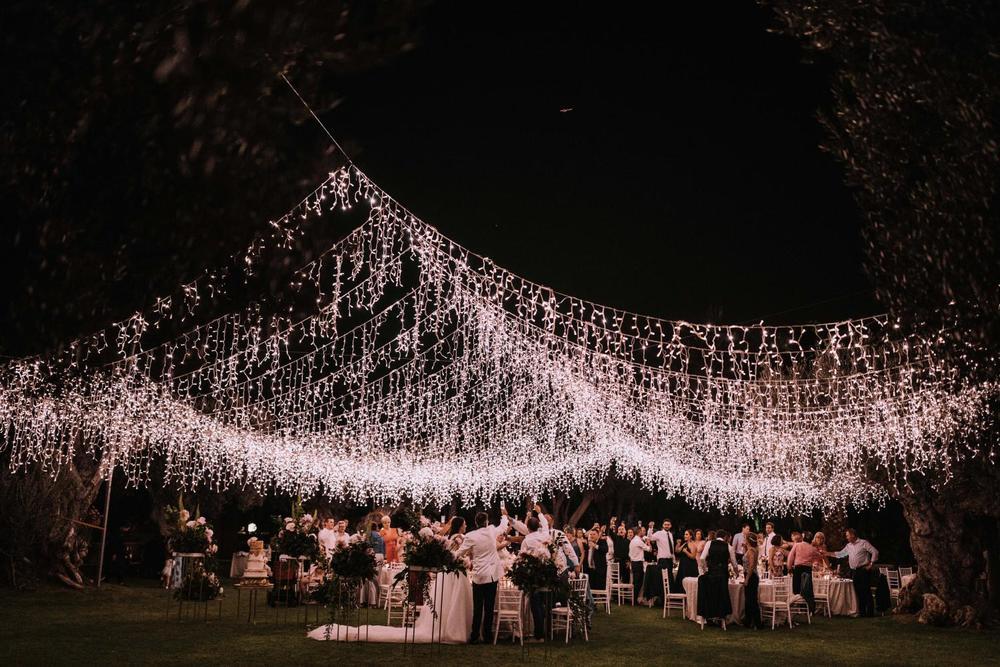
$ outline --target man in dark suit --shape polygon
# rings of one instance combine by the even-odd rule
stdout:
[[[601,537],[598,530],[592,528],[588,534],[588,541],[586,552],[583,556],[583,572],[588,575],[590,588],[594,590],[606,590],[607,560],[608,547],[607,540]]]
[[[729,566],[731,558],[729,546],[726,540],[727,534],[724,530],[720,530],[716,532],[716,538],[711,542],[708,553],[706,557],[707,573],[714,576],[720,576],[725,577],[728,581],[729,573]]]

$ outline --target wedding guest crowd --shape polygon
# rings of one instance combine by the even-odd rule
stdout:
[[[725,619],[733,613],[728,586],[733,578],[744,585],[744,608],[741,622],[748,627],[761,627],[759,589],[762,578],[791,577],[792,595],[801,595],[813,609],[813,578],[830,574],[834,562],[846,558],[861,616],[874,616],[872,573],[879,551],[853,529],[847,529],[844,549],[829,551],[825,535],[792,530],[787,541],[776,529],[775,522],[767,521],[759,534],[750,523],[742,523],[739,532],[731,536],[723,529],[688,528],[677,534],[670,518],[631,525],[613,516],[607,524],[595,523],[589,530],[568,525],[562,530],[557,529],[552,515],[538,503],[526,511],[524,520],[510,516],[502,505],[499,524],[493,525],[487,512],[475,513],[475,529],[467,532],[465,518],[458,516],[429,526],[436,534],[446,537],[450,549],[467,560],[472,590],[472,628],[469,643],[490,642],[498,583],[517,551],[536,553],[550,549],[555,553],[559,577],[565,580],[584,573],[589,581],[587,600],[592,607],[591,591],[610,591],[612,564],[617,563],[618,584],[631,585],[634,604],[661,604],[668,585],[671,592],[684,592],[684,580],[698,578],[697,614],[706,619]],[[379,562],[393,563],[401,561],[406,534],[393,526],[392,517],[375,515],[360,522],[356,539],[365,539]],[[347,521],[328,518],[315,537],[326,556],[351,542]],[[528,600],[534,631],[529,641],[544,641],[547,599],[540,593],[533,593]]]

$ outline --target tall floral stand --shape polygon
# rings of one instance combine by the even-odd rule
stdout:
[[[361,591],[366,582],[359,577],[338,577],[335,584],[330,592],[330,599],[326,600],[326,606],[329,611],[329,623],[328,628],[337,627],[327,638],[339,641],[351,642],[351,628],[365,627],[364,635],[358,629],[354,634],[354,643],[367,643],[370,624],[370,612],[368,607],[361,604]]]
[[[195,575],[199,572],[205,572],[205,553],[176,553],[174,557],[171,584],[168,590],[167,620],[169,620],[174,602],[177,602],[177,620],[188,618],[195,620],[201,619],[207,622],[209,602],[216,602],[218,607],[218,615],[221,620],[222,604],[222,598],[221,594],[209,601],[205,585],[205,576],[198,577],[195,583]]]
[[[415,610],[412,625],[407,625],[404,614],[404,640],[403,645],[404,653],[413,653],[418,642],[416,637],[417,615],[422,613],[431,613],[430,644],[436,644],[439,653],[442,642],[443,628],[441,611],[445,597],[443,592],[448,578],[443,576],[444,569],[418,566],[407,566],[408,605]],[[436,584],[433,588],[431,599],[426,599],[424,592],[430,585],[432,581]],[[422,607],[426,611],[421,613]]]

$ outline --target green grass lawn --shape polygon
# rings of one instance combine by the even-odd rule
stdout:
[[[522,661],[522,649],[506,644],[495,646],[418,646],[411,656],[399,645],[349,645],[305,639],[304,620],[290,611],[287,622],[274,622],[273,610],[262,608],[256,625],[247,625],[245,615],[237,619],[234,593],[224,602],[221,622],[214,606],[208,621],[176,620],[176,603],[168,621],[166,593],[144,581],[128,587],[109,585],[103,591],[76,592],[51,587],[28,593],[0,592],[0,664],[65,664],[276,665],[390,665],[422,663],[436,665],[511,665]],[[999,633],[930,628],[918,624],[910,617],[815,619],[811,626],[757,631],[700,627],[677,617],[664,620],[659,609],[613,607],[611,617],[601,614],[595,618],[591,641],[530,646],[523,661],[540,664],[581,665],[663,665],[722,659],[733,665],[768,664],[853,665],[1000,665],[1000,637]]]

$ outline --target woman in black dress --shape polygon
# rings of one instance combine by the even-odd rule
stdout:
[[[693,550],[694,548],[692,534],[690,530],[684,530],[683,539],[676,551],[676,555],[678,560],[678,569],[676,579],[678,590],[672,592],[683,592],[682,583],[684,578],[693,577],[698,577],[699,573],[696,559],[697,557]]]

